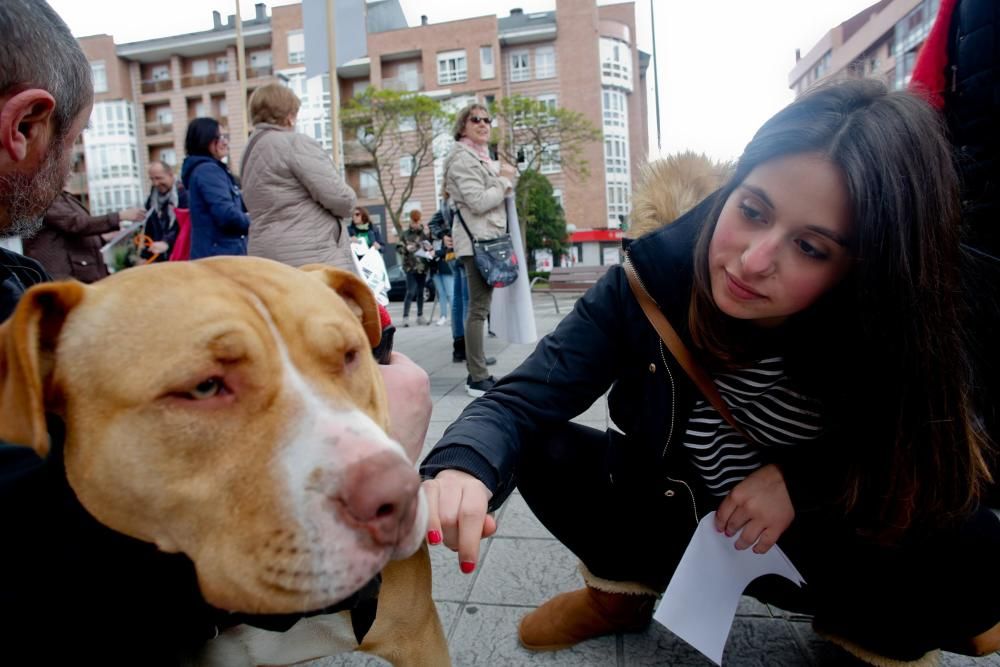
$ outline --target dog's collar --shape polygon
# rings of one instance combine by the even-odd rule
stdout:
[[[335,613],[347,610],[351,612],[352,628],[359,645],[374,623],[377,611],[378,597],[381,584],[381,574],[379,573],[357,592],[333,606],[309,612],[292,614],[253,614],[227,613],[224,622],[220,624],[220,629],[245,624],[271,631],[284,632],[288,630],[301,618]]]

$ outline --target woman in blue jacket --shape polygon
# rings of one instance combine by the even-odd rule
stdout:
[[[190,203],[191,231],[191,259],[221,255],[247,255],[247,238],[250,222],[240,190],[223,159],[229,152],[228,136],[222,133],[219,123],[211,118],[196,118],[188,126],[185,143],[186,156],[182,169],[182,181],[187,189]]]
[[[755,581],[748,592],[785,609],[812,614],[815,628],[873,666],[931,660],[937,648],[978,655],[1000,647],[1000,520],[979,502],[989,478],[990,446],[974,407],[961,304],[958,181],[940,124],[928,104],[905,92],[889,92],[877,81],[858,79],[820,88],[798,99],[765,123],[747,146],[728,183],[687,215],[627,245],[625,267],[612,267],[522,365],[464,410],[422,464],[429,509],[429,542],[454,548],[463,573],[475,570],[480,539],[497,531],[490,515],[516,487],[539,520],[581,560],[585,587],[555,597],[522,619],[517,635],[530,650],[557,650],[598,635],[641,630],[649,624],[656,599],[666,588],[699,520],[714,510],[713,528],[735,539],[735,548],[764,553],[777,543],[807,581],[801,590],[783,579]],[[675,328],[727,405],[721,413],[700,391],[649,324],[629,284],[628,271]],[[570,422],[610,390],[606,399],[613,428],[603,431]]]

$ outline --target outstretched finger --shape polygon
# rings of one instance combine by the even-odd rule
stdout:
[[[459,522],[458,553],[460,570],[466,574],[473,572],[478,561],[480,541],[486,536],[487,522],[487,498],[477,490],[466,487],[463,491],[463,495],[458,518]],[[492,522],[493,529],[495,533],[495,520],[489,517]]]
[[[441,543],[442,537],[441,521],[438,513],[439,493],[439,485],[433,480],[428,480],[423,483],[423,487],[427,503],[428,511],[427,540],[430,545],[437,545]]]

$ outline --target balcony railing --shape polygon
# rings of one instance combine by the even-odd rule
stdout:
[[[215,72],[202,75],[188,74],[182,75],[182,86],[186,88],[213,84],[222,83],[228,80],[228,72]]]
[[[382,80],[382,86],[384,89],[402,92],[416,92],[424,89],[424,83],[422,74],[416,73],[411,73],[392,78],[386,78]]]
[[[265,65],[267,66],[248,67],[246,71],[246,75],[248,79],[254,78],[269,77],[273,75],[273,65]]]
[[[146,123],[145,130],[147,137],[153,137],[153,136],[169,134],[173,132],[173,123],[156,122],[151,123]]]
[[[141,92],[145,94],[168,91],[173,90],[173,83],[172,79],[162,79],[160,80],[146,80],[141,82]]]
[[[360,165],[372,163],[373,159],[371,153],[364,148],[357,139],[343,141],[342,147],[345,165]]]

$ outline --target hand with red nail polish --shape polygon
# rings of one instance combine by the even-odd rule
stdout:
[[[479,544],[482,539],[493,535],[497,528],[495,519],[487,513],[488,503],[492,493],[479,479],[465,472],[454,470],[443,470],[434,479],[425,481],[423,485],[428,504],[428,542],[433,545],[440,543],[458,552],[459,567],[462,572],[468,574],[474,570],[478,561]]]

